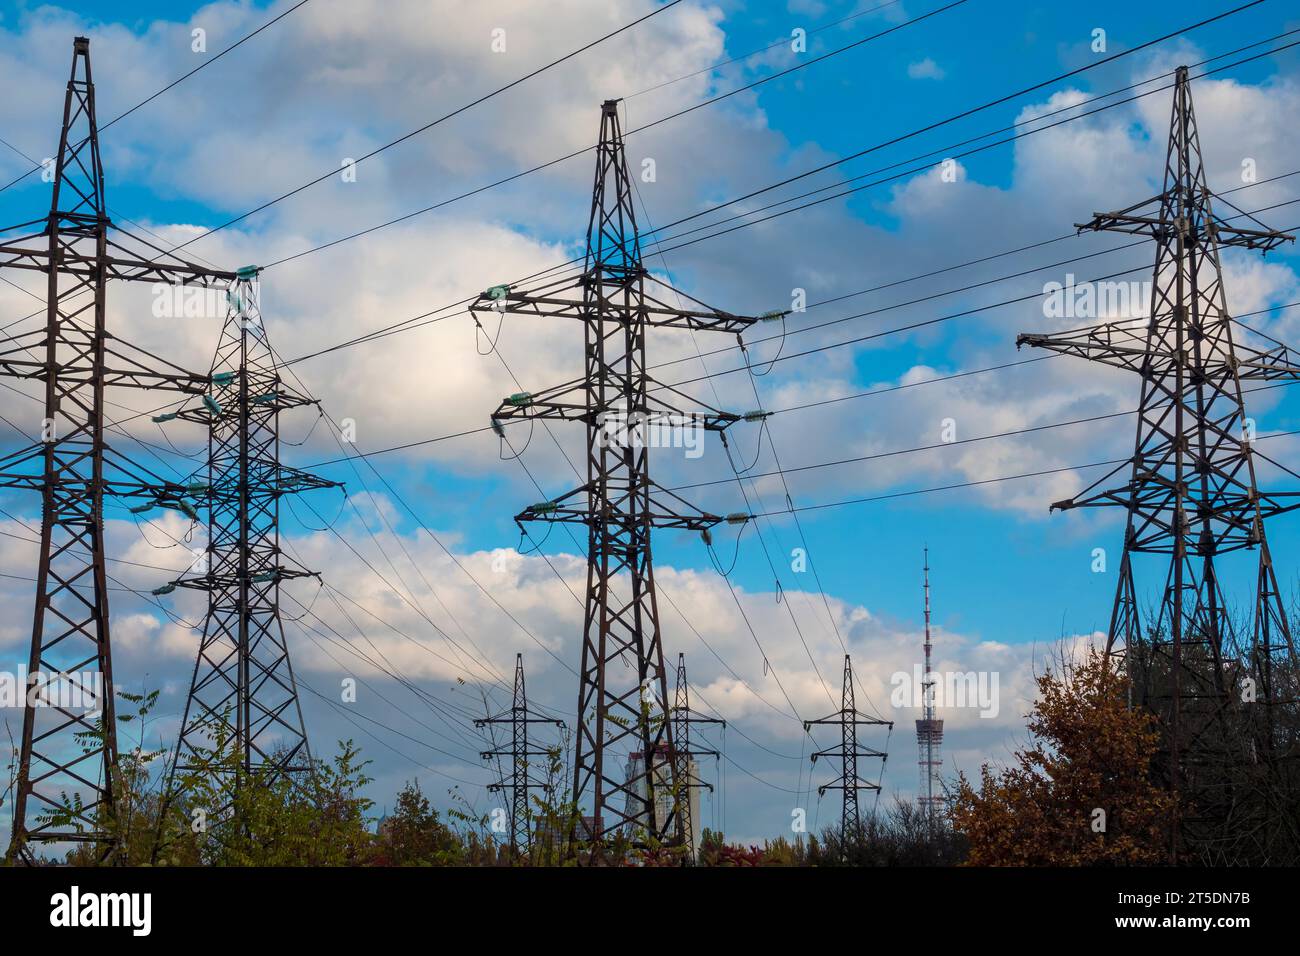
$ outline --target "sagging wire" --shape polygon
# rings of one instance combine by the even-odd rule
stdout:
[[[156,527],[152,519],[142,517],[142,513],[137,513],[132,509],[127,509],[130,514],[140,536],[148,545],[156,550],[168,550],[176,547],[189,545],[193,541],[198,522],[192,518],[182,537],[180,540],[164,530],[163,534],[172,539],[174,543],[170,545],[159,545],[154,543],[144,531],[143,524],[147,524],[151,527]]]
[[[738,561],[739,546],[745,530],[750,522],[746,521],[742,525],[735,538],[733,555],[729,567],[724,571],[713,544],[712,534],[708,528],[701,531],[701,536],[712,565],[717,573],[725,579],[729,579],[730,574],[734,571]]]
[[[300,447],[306,444],[310,439],[321,422],[325,417],[323,409],[317,401],[316,406],[318,411],[318,415],[301,439],[297,441],[291,441],[280,439],[280,444],[292,447]]]
[[[181,449],[173,442],[161,423],[154,421],[153,423],[168,445],[174,453],[181,457],[192,459],[198,458],[206,454],[206,449],[201,448],[193,452],[187,452]]]
[[[735,461],[732,456],[731,449],[725,431],[719,431],[719,437],[733,472],[738,477],[744,475],[756,468],[761,458],[762,450],[763,436],[767,427],[766,416],[760,420],[760,430],[754,458],[750,465],[738,469]],[[771,440],[769,435],[769,445]]]
[[[494,336],[489,336],[481,324],[476,314],[472,311],[467,312],[474,321],[475,331],[475,348],[478,355],[483,356],[489,355],[496,351],[498,343],[503,330],[505,313],[502,309],[499,313],[498,328]],[[490,344],[486,351],[479,348],[480,336]]]
[[[532,537],[528,532],[522,522],[517,522],[521,535],[520,543],[516,550],[520,556],[531,554],[539,554],[549,538],[558,522],[548,522],[546,532],[542,539],[534,544],[530,549],[524,550],[523,545],[526,538],[532,541]]]
[[[499,438],[499,461],[521,460],[521,456],[525,453],[532,442],[536,426],[536,419],[528,417],[529,429],[528,436],[522,448],[516,451],[511,443],[505,437],[504,429],[499,420],[494,417],[490,420],[493,433]],[[505,455],[503,449],[508,446],[513,454]]]
[[[350,500],[346,486],[338,485],[343,495],[338,511],[335,516],[327,521],[312,508],[313,512],[324,524],[320,527],[316,527],[303,520],[297,509],[294,496],[287,496],[286,500],[293,516],[303,528],[315,533],[323,533],[333,531]]]
[[[779,337],[779,345],[776,353],[772,359],[766,363],[767,367],[764,371],[756,371],[751,363],[748,349],[743,339],[742,333],[736,333],[737,342],[746,367],[752,374],[760,377],[768,375],[780,359],[786,343],[787,333],[787,327],[786,318],[789,313],[787,309],[782,311],[766,313],[759,317],[761,321],[770,321],[779,319],[781,323],[781,331]]]
[[[295,597],[293,600],[303,609],[302,613],[294,617],[284,617],[283,620],[293,623],[298,623],[311,614],[315,604],[319,598],[324,589],[324,584],[322,576],[318,571],[309,575],[317,581],[317,588],[315,592],[311,597],[310,601],[305,605]]]

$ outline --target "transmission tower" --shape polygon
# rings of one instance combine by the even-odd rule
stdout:
[[[528,794],[532,790],[550,790],[550,785],[530,774],[530,757],[550,757],[550,751],[543,749],[529,749],[528,724],[551,724],[562,730],[566,727],[562,721],[549,718],[530,710],[527,701],[522,654],[517,654],[511,709],[496,716],[475,720],[475,727],[482,728],[489,725],[508,724],[511,729],[510,747],[481,752],[484,760],[509,758],[509,783],[504,772],[500,782],[489,785],[489,792],[510,792],[509,833],[512,856],[527,855],[532,842],[531,811]]]
[[[1144,702],[1161,716],[1167,729],[1168,781],[1182,791],[1209,757],[1206,740],[1236,698],[1226,660],[1236,664],[1237,649],[1216,558],[1243,549],[1258,549],[1253,644],[1247,656],[1262,700],[1273,699],[1272,668],[1279,654],[1293,655],[1292,642],[1265,534],[1265,519],[1297,507],[1294,493],[1261,493],[1256,486],[1253,423],[1246,417],[1241,384],[1244,380],[1297,379],[1300,369],[1286,347],[1268,338],[1260,348],[1234,340],[1234,323],[1227,306],[1219,252],[1227,246],[1268,252],[1293,237],[1267,228],[1246,214],[1253,228],[1234,226],[1216,216],[1207,184],[1186,66],[1177,71],[1162,193],[1121,211],[1097,214],[1079,230],[1110,231],[1150,237],[1157,244],[1149,318],[1114,321],[1068,333],[1019,335],[1019,342],[1137,372],[1142,380],[1135,449],[1132,458],[1072,498],[1052,504],[1052,509],[1111,506],[1124,507],[1128,516],[1107,652],[1128,656],[1131,676],[1140,667],[1134,651],[1143,648],[1142,673],[1159,675],[1162,687],[1144,679]],[[1158,613],[1145,629],[1140,622],[1133,555],[1165,555],[1166,577]],[[1241,744],[1220,728],[1221,747]],[[1126,471],[1128,480],[1116,487],[1115,478]]]
[[[309,490],[339,485],[279,462],[279,413],[316,403],[284,383],[261,314],[259,268],[240,268],[227,294],[227,312],[208,379],[210,387],[197,406],[155,417],[155,421],[183,420],[205,426],[209,435],[206,475],[192,486],[208,507],[208,539],[204,565],[154,591],[161,595],[180,587],[207,592],[208,608],[167,791],[171,798],[177,774],[209,774],[229,799],[242,778],[257,772],[259,785],[269,785],[284,775],[311,771],[311,756],[279,610],[280,583],[314,574],[291,563],[278,543],[280,499]]]
[[[715,725],[725,728],[726,720],[701,714],[691,709],[684,653],[679,653],[675,686],[675,704],[672,711],[674,753],[676,760],[675,778],[680,789],[679,837],[691,861],[695,860],[699,846],[699,837],[693,804],[693,792],[702,789],[713,790],[712,784],[701,781],[697,757],[710,756],[716,760],[721,757],[718,750],[697,750],[692,747],[689,727],[693,724]]]
[[[923,572],[924,610],[924,674],[922,682],[923,718],[916,721],[920,786],[918,802],[925,816],[928,830],[933,830],[935,811],[943,806],[943,798],[938,793],[943,789],[939,777],[942,766],[941,748],[943,736],[943,720],[935,717],[934,689],[935,681],[932,672],[931,612],[928,555],[928,546],[924,551],[925,558]]]
[[[205,380],[108,334],[106,327],[106,285],[111,278],[164,285],[223,285],[235,275],[185,262],[119,228],[109,218],[105,197],[88,38],[76,37],[56,158],[45,163],[52,189],[48,216],[0,231],[15,236],[0,242],[0,267],[43,272],[47,275],[44,328],[8,337],[13,346],[0,353],[0,375],[44,383],[44,415],[39,442],[0,459],[0,487],[39,491],[42,496],[41,534],[28,679],[39,672],[61,684],[98,685],[102,705],[91,712],[65,707],[48,689],[26,700],[13,806],[13,832],[7,858],[32,862],[31,843],[91,842],[113,856],[114,771],[117,753],[103,519],[105,495],[193,512],[185,486],[163,479],[110,449],[105,440],[105,390],[112,386],[201,394]]]
[[[495,427],[517,419],[580,421],[586,425],[587,482],[555,500],[532,505],[516,516],[518,521],[573,522],[588,527],[588,577],[575,741],[574,800],[591,810],[570,835],[592,843],[592,862],[602,861],[604,840],[620,831],[631,830],[635,847],[672,841],[677,829],[677,801],[658,798],[678,791],[669,779],[674,774],[665,667],[651,561],[651,528],[707,531],[723,520],[744,524],[749,515],[722,517],[700,512],[654,483],[649,474],[647,448],[656,431],[687,428],[721,431],[742,417],[704,406],[704,412],[684,412],[664,399],[681,393],[664,390],[649,392],[654,380],[646,370],[646,337],[651,328],[740,333],[758,320],[716,310],[652,277],[643,264],[616,99],[603,103],[584,272],[575,280],[555,280],[527,292],[499,285],[480,295],[470,310],[579,319],[585,328],[585,377],[536,394],[518,393],[504,401],[493,417]],[[616,757],[629,747],[642,756],[637,770],[621,775]]]
[[[839,758],[842,773],[831,782],[818,787],[819,798],[829,790],[843,790],[841,822],[841,839],[845,849],[861,831],[858,794],[862,790],[880,792],[880,786],[862,780],[858,773],[858,758],[880,758],[883,764],[887,758],[885,752],[858,746],[857,740],[857,726],[886,726],[892,730],[892,722],[863,716],[856,708],[850,655],[845,654],[841,709],[823,718],[804,722],[805,733],[814,725],[834,725],[840,728],[840,746],[811,753],[811,763],[815,764],[820,757]]]

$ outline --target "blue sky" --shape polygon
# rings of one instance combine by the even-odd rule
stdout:
[[[108,201],[117,213],[179,238],[215,226],[649,11],[646,0],[556,4],[551,18],[509,2],[368,5],[316,0],[104,133]],[[1047,515],[1047,507],[1097,474],[1077,473],[800,513],[811,557],[876,708],[897,721],[884,788],[908,796],[915,788],[914,709],[888,707],[889,675],[919,659],[921,547],[929,544],[940,665],[1002,673],[1003,713],[996,721],[950,714],[948,772],[1003,759],[1018,738],[1032,666],[1056,642],[1106,628],[1122,534],[1117,514]],[[629,138],[629,160],[656,159],[657,181],[639,185],[643,230],[862,150],[1230,9],[1229,2],[1068,4],[974,0],[845,53]],[[360,166],[356,184],[332,179],[189,247],[191,252],[230,266],[277,260],[591,144],[604,97],[625,96],[625,124],[632,129],[944,5],[818,2],[685,4]],[[1097,210],[1124,207],[1158,191],[1170,94],[1163,92],[961,160],[955,183],[930,169],[648,261],[693,295],[737,313],[785,307],[797,287],[814,303],[1062,235]],[[440,555],[418,524],[431,528],[556,657],[576,663],[578,609],[538,558],[510,555],[505,579],[493,576],[493,555],[520,543],[512,515],[539,495],[489,432],[372,459],[420,523],[389,494],[371,499],[345,464],[320,469],[352,487],[352,505],[326,493],[312,504],[376,565],[408,546],[420,568],[394,561],[418,614],[327,534],[286,515],[285,534],[331,583],[434,647],[441,641],[422,614],[475,640],[499,675],[524,651],[539,702],[571,710],[572,678]],[[704,805],[738,839],[779,835],[809,778],[796,721],[772,715],[751,693],[780,702],[774,669],[806,719],[831,709],[817,670],[836,692],[842,653],[811,575],[790,569],[799,534],[786,518],[758,524],[789,606],[778,605],[771,567],[753,528],[743,534],[732,578],[771,665],[760,654],[697,537],[664,532],[654,544],[661,585],[750,686],[738,685],[667,606],[661,611],[669,657],[684,650],[703,697],[732,720],[725,797]],[[286,358],[328,347],[581,252],[591,182],[585,156],[385,230],[266,271],[269,332]],[[516,391],[502,358],[530,391],[577,376],[582,358],[574,333],[511,319],[494,354],[476,354],[472,322],[460,311],[442,322],[293,366],[334,417],[356,417],[361,451],[482,427],[500,396]],[[197,64],[188,39],[198,25],[215,52],[289,5],[137,3],[127,12],[92,4],[0,4],[0,71],[21,94],[0,110],[0,137],[39,160],[52,150],[72,34],[91,35],[101,119],[116,115]],[[1060,359],[776,416],[761,446],[754,425],[732,433],[737,454],[771,472],[773,443],[785,469],[934,443],[950,417],[960,439],[1124,410],[1136,403],[1136,380]],[[1016,361],[1015,333],[1051,325],[1033,300],[780,363],[754,383],[768,409]],[[1300,27],[1293,10],[1274,0],[755,199],[748,208],[927,154],[949,156],[957,143]],[[1126,455],[1131,417],[789,475],[791,496],[800,507],[1081,464]],[[1073,272],[1081,280],[1150,262],[1149,248],[1063,265],[902,308],[898,304],[1121,245],[1116,237],[1086,236],[792,315],[789,328],[890,308],[787,340],[791,352],[1025,296]],[[1235,189],[1247,158],[1263,180],[1296,170],[1300,62],[1294,49],[1219,73],[1193,86],[1212,189]],[[116,607],[122,675],[162,683],[168,715],[183,702],[188,635],[127,594]],[[309,694],[303,703],[313,740],[355,735],[377,762],[376,800],[413,775],[441,800],[448,772],[478,782],[489,778],[475,760],[454,761],[388,735],[415,763],[381,747]],[[1225,255],[1233,312],[1261,310],[1300,299],[1294,246],[1260,261]],[[204,368],[216,327],[152,328],[143,291],[113,298],[123,330]],[[654,472],[666,486],[732,476],[716,443],[696,462],[661,453]],[[425,736],[397,682],[368,676],[396,705],[364,695],[357,708],[419,740]],[[551,496],[575,482],[551,438],[539,429],[522,457]],[[469,705],[473,681],[418,655],[407,672],[431,693]],[[1263,434],[1300,427],[1296,402],[1281,388],[1247,400]],[[16,222],[41,214],[47,186],[30,180],[0,194],[0,216]],[[305,681],[323,688],[341,676],[293,626],[289,639]],[[1232,194],[1247,211],[1300,197],[1300,176]],[[1299,556],[1289,516],[1269,533],[1284,587],[1293,586]],[[302,465],[339,457],[324,425],[284,457]],[[686,493],[716,512],[746,510],[735,481]],[[581,558],[560,529],[544,546],[580,594]],[[797,27],[810,32],[806,55],[779,49],[710,72],[710,66],[786,38]],[[754,408],[748,375],[714,379],[727,408]],[[1280,338],[1300,330],[1293,309],[1251,319]],[[0,632],[4,660],[26,656],[21,623]],[[30,614],[25,584],[0,594],[15,622]],[[665,338],[651,359],[691,358],[697,343]],[[142,533],[124,524],[116,541],[146,564]],[[770,477],[757,487],[765,508],[778,508],[785,491]],[[702,374],[694,358],[662,370],[670,383]],[[1277,228],[1300,226],[1294,204],[1263,214]],[[8,288],[2,305],[15,317],[36,307]],[[29,164],[4,150],[0,174],[8,182]],[[1296,444],[1280,437],[1267,452],[1293,463]],[[9,493],[3,506],[31,520],[33,504]],[[488,51],[493,26],[507,30],[507,53]],[[285,422],[287,438],[308,432],[311,414]],[[31,560],[22,549],[4,552],[11,574]],[[462,727],[450,732],[470,759],[477,749]],[[733,531],[717,534],[721,560],[730,563]],[[735,352],[707,359],[712,372],[735,365]],[[1254,573],[1247,558],[1229,576],[1238,587]],[[1096,547],[1108,550],[1108,573],[1091,571]],[[378,551],[362,522],[393,537]],[[768,342],[752,348],[755,363],[778,354]],[[575,425],[554,435],[573,455]],[[710,381],[689,386],[713,403]],[[176,606],[192,622],[201,606]]]

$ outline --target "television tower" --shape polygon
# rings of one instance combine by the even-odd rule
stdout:
[[[922,695],[923,717],[915,722],[919,755],[918,763],[920,785],[918,803],[925,815],[928,829],[932,829],[935,811],[943,806],[939,776],[942,764],[941,749],[943,734],[943,720],[935,717],[934,691],[935,679],[932,674],[931,610],[928,557],[928,548],[926,546],[923,572],[924,612],[924,670],[922,682]]]

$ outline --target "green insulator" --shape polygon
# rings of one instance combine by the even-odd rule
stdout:
[[[176,588],[174,584],[168,583],[168,584],[152,589],[151,594],[155,596],[163,596],[174,592]]]
[[[751,517],[749,514],[737,512],[729,514],[723,519],[729,524],[744,524],[748,522]]]
[[[761,410],[755,410],[747,412],[742,415],[743,420],[750,422],[760,421],[770,416],[773,413]]]
[[[784,310],[774,310],[763,313],[758,317],[760,321],[774,321],[782,318],[788,313]]]
[[[178,413],[174,412],[169,412],[158,415],[152,417],[152,421],[155,423],[163,423],[171,421],[177,418]]]
[[[218,385],[225,385],[234,381],[237,373],[234,371],[225,371],[216,373],[211,376],[211,383]]]
[[[190,481],[187,485],[188,492],[192,494],[206,494],[211,488],[206,482],[197,481]]]
[[[525,407],[531,405],[533,401],[532,393],[526,392],[520,392],[507,397],[506,403],[516,407]]]
[[[511,286],[507,284],[491,286],[485,293],[490,299],[495,301],[504,297],[509,293]]]
[[[535,514],[551,514],[557,512],[559,507],[557,503],[553,501],[546,501],[537,503],[530,505],[528,510]]]
[[[193,521],[198,521],[199,517],[198,512],[188,502],[181,500],[164,503],[164,506],[180,512]]]
[[[253,404],[265,404],[275,401],[279,396],[279,392],[268,392],[254,396],[251,400]]]
[[[239,279],[251,279],[256,278],[260,271],[260,267],[255,265],[243,266],[237,270],[236,274]]]
[[[203,406],[213,415],[218,417],[222,412],[221,406],[215,399],[205,393],[202,397]]]
[[[134,514],[142,514],[151,510],[154,506],[154,502],[149,502],[130,508],[130,512]]]
[[[277,573],[273,571],[269,572],[262,572],[253,576],[250,580],[255,583],[266,583],[274,581],[277,577]]]

